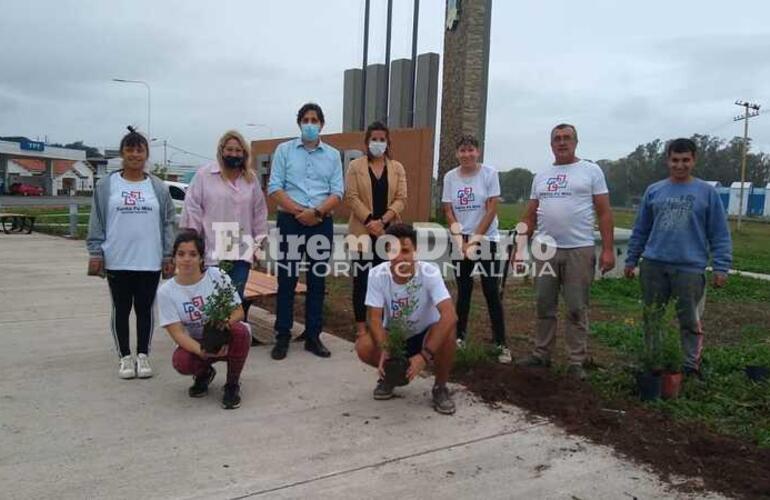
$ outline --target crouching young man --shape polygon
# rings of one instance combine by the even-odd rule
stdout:
[[[419,375],[427,366],[432,365],[435,376],[435,382],[432,392],[432,401],[435,411],[444,414],[454,414],[455,405],[446,386],[453,363],[456,345],[455,335],[457,318],[452,300],[437,266],[416,260],[416,231],[408,224],[393,224],[386,232],[389,262],[385,262],[373,268],[370,272],[365,303],[368,310],[368,332],[359,336],[356,342],[356,351],[362,361],[378,369],[379,378],[373,397],[379,400],[392,399],[394,388],[385,382],[384,365],[389,355],[386,349],[386,341],[388,337],[388,323],[398,319],[407,327],[407,354],[409,362],[407,377],[410,381]]]

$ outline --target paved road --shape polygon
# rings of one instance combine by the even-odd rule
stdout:
[[[156,331],[152,357],[157,376],[149,380],[119,380],[116,375],[117,361],[109,331],[109,297],[105,281],[84,276],[87,255],[82,242],[36,234],[0,236],[0,481],[3,499],[160,498],[232,499],[236,498],[405,499],[558,499],[689,498],[673,491],[647,470],[614,455],[611,450],[568,435],[543,419],[529,419],[516,407],[491,409],[457,387],[458,414],[448,417],[436,414],[427,403],[431,380],[419,380],[402,390],[399,398],[384,402],[371,399],[375,374],[356,360],[350,343],[324,335],[333,355],[330,360],[320,360],[293,345],[286,361],[272,361],[266,348],[252,348],[243,377],[243,406],[236,411],[224,411],[218,406],[225,370],[222,365],[208,397],[194,400],[185,394],[191,379],[176,374],[169,363],[173,345],[164,331]]]
[[[11,207],[16,206],[23,207],[46,206],[63,207],[67,207],[70,203],[74,202],[80,205],[86,205],[90,206],[91,201],[91,197],[73,197],[59,196],[55,197],[49,196],[35,197],[13,196],[5,196],[0,196],[0,207]]]

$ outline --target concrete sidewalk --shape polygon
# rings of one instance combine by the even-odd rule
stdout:
[[[567,435],[548,422],[528,420],[516,407],[491,410],[459,388],[455,394],[459,412],[450,418],[436,414],[428,403],[431,379],[423,379],[402,390],[400,399],[382,402],[371,399],[375,373],[358,362],[349,343],[326,335],[325,340],[333,353],[331,360],[319,360],[294,344],[285,362],[272,361],[266,348],[252,348],[242,380],[243,407],[224,412],[219,405],[226,367],[220,364],[208,398],[191,400],[185,392],[192,380],[175,373],[169,361],[173,345],[164,331],[157,329],[151,359],[157,376],[148,380],[121,380],[116,377],[117,359],[109,330],[109,297],[106,281],[85,277],[86,255],[83,242],[35,235],[0,235],[0,482],[1,498],[148,498],[408,498],[543,498],[564,499],[683,498],[642,468],[615,457],[610,450]]]

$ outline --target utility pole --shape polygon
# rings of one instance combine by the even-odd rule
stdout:
[[[385,116],[376,118],[384,123],[388,123],[388,113],[389,107],[388,103],[389,99],[390,75],[391,45],[392,19],[393,0],[388,0],[387,5],[386,41],[385,62],[385,90],[384,88],[385,96]]]
[[[414,117],[415,113],[416,85],[417,49],[418,31],[420,4],[419,0],[413,0],[413,25],[412,32],[411,65],[411,73],[410,77],[411,93],[412,98],[409,107],[409,116],[408,127],[410,128],[414,127],[415,122]]]
[[[164,167],[167,171],[168,170],[167,153],[167,141],[165,138],[163,141],[163,161]]]
[[[367,125],[366,122],[366,104],[367,76],[368,56],[369,34],[370,4],[370,0],[365,0],[364,34],[363,45],[361,89],[361,98],[360,125],[359,130],[365,130]]]
[[[748,145],[748,128],[749,118],[758,116],[761,105],[740,100],[736,100],[735,104],[744,108],[744,114],[735,117],[734,121],[744,120],[744,135],[742,149],[740,188],[739,204],[737,226],[736,230],[741,231],[743,210],[744,194],[744,186],[746,174],[746,161]]]

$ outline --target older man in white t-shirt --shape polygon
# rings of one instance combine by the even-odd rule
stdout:
[[[410,381],[420,374],[427,365],[432,364],[434,369],[435,382],[432,392],[432,401],[435,411],[444,414],[455,413],[455,406],[446,386],[453,363],[456,346],[456,328],[457,318],[451,297],[445,285],[439,268],[433,264],[416,260],[416,233],[412,226],[400,223],[388,227],[385,237],[392,239],[394,248],[389,248],[389,261],[376,266],[370,272],[365,303],[368,309],[369,332],[359,336],[355,345],[357,354],[363,362],[378,368],[380,378],[374,391],[374,398],[379,400],[392,399],[394,388],[387,383],[384,376],[384,362],[388,358],[387,343],[389,322],[398,320],[407,327],[406,349],[409,362],[407,376]]]
[[[535,284],[537,311],[537,323],[534,352],[522,363],[529,366],[549,366],[557,329],[558,298],[561,291],[567,310],[566,340],[569,358],[568,374],[581,379],[586,378],[583,367],[588,351],[588,313],[590,289],[596,265],[593,230],[596,214],[602,239],[602,249],[599,261],[600,268],[603,273],[613,269],[615,265],[613,234],[613,220],[605,177],[600,167],[592,162],[577,158],[575,153],[578,141],[577,132],[573,125],[559,124],[551,131],[551,146],[555,159],[553,165],[534,176],[531,194],[523,220],[531,237],[534,233],[533,246],[552,248],[535,257]],[[522,247],[515,260],[523,260]]]

